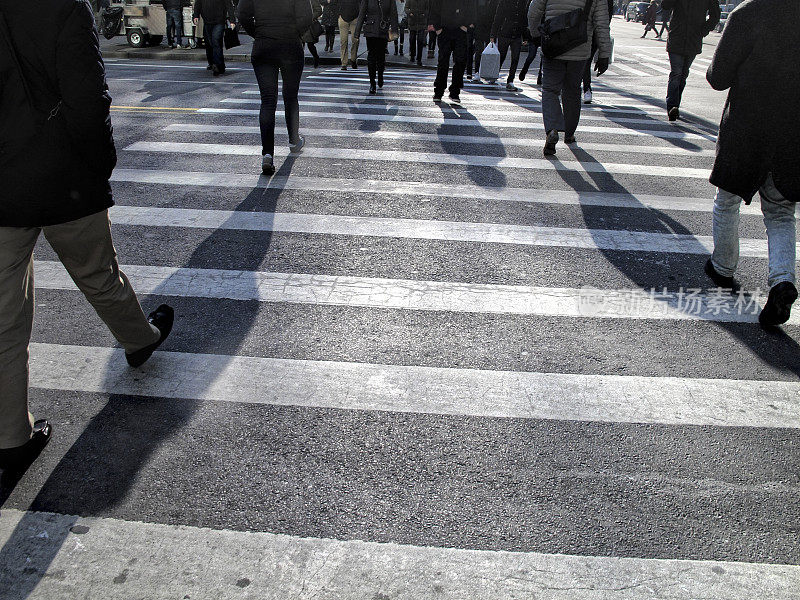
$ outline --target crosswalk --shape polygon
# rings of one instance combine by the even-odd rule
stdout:
[[[742,294],[715,291],[701,270],[711,247],[712,188],[707,181],[714,155],[715,131],[699,120],[665,124],[659,102],[630,97],[609,82],[597,84],[595,103],[584,112],[576,147],[560,146],[555,160],[542,159],[541,97],[533,85],[514,95],[479,86],[464,88],[461,107],[431,103],[431,71],[390,68],[383,94],[366,98],[366,73],[323,69],[304,78],[301,88],[301,128],[309,143],[300,155],[290,155],[280,113],[274,178],[261,177],[257,86],[244,68],[223,80],[206,81],[193,65],[166,65],[163,73],[143,73],[135,63],[109,65],[120,160],[114,175],[114,234],[123,267],[147,307],[165,301],[176,307],[176,331],[143,369],[130,370],[48,246],[36,247],[37,322],[31,349],[32,405],[57,424],[53,442],[0,512],[0,596],[12,598],[537,598],[579,600],[799,598],[798,445],[800,441],[800,362],[795,315],[781,336],[767,338],[757,326],[767,249],[757,202],[742,209]],[[641,55],[630,71],[659,73],[661,63]],[[194,105],[175,101],[181,89]]]

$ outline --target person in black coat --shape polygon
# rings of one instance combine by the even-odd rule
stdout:
[[[214,76],[222,75],[225,71],[225,66],[223,45],[225,28],[228,23],[231,28],[235,28],[235,11],[231,0],[195,0],[193,15],[193,23],[198,26],[199,18],[203,18],[203,36],[208,64],[208,69],[212,71]]]
[[[476,7],[476,23],[474,29],[474,62],[473,81],[480,82],[480,66],[482,54],[491,38],[491,30],[497,10],[499,0],[477,0]]]
[[[529,0],[499,0],[491,30],[491,40],[497,42],[500,55],[500,65],[504,63],[509,49],[511,49],[511,58],[506,87],[510,91],[520,91],[513,85],[519,60],[524,36],[528,28],[527,15]]]
[[[251,59],[260,91],[261,100],[260,117],[260,127],[262,142],[262,173],[269,176],[274,174],[274,136],[278,91],[278,76],[282,77],[282,89],[285,116],[291,152],[299,152],[306,142],[299,132],[299,90],[305,59],[301,38],[310,27],[314,18],[310,0],[240,0],[237,9],[240,22],[245,31],[255,39]]]
[[[163,0],[162,5],[165,11],[167,42],[170,47],[174,49],[178,46],[185,47],[183,43],[183,0]]]
[[[671,70],[669,78],[666,101],[669,121],[676,121],[680,115],[679,108],[691,66],[696,56],[702,52],[702,39],[712,31],[719,22],[721,11],[718,0],[662,0],[662,10],[672,11],[667,47]]]
[[[321,22],[324,28],[326,41],[325,52],[332,52],[335,41],[335,32],[338,21],[339,0],[322,0],[323,12]]]
[[[111,235],[108,208],[113,204],[109,179],[117,160],[110,117],[111,103],[92,10],[88,2],[72,0],[38,0],[34,2],[3,2],[0,18],[0,78],[3,82],[0,111],[0,171],[3,175],[3,190],[0,202],[0,416],[0,469],[26,468],[50,438],[50,426],[45,419],[34,422],[28,410],[28,350],[34,314],[34,272],[33,249],[42,232],[72,278],[123,347],[130,365],[140,366],[171,331],[173,312],[164,304],[147,319],[128,280],[120,270]],[[30,23],[36,23],[38,36],[30,36]]]
[[[710,180],[718,188],[713,217],[714,252],[705,269],[719,287],[731,288],[738,261],[738,233],[739,211],[742,200],[748,204],[758,190],[767,233],[769,252],[769,297],[759,319],[766,326],[780,325],[789,319],[791,306],[797,297],[796,280],[796,203],[800,201],[800,87],[800,30],[800,4],[783,0],[748,0],[730,14],[706,77],[715,90],[729,90],[719,130],[716,157]]]
[[[441,102],[447,83],[451,55],[454,60],[452,81],[449,91],[450,101],[456,104],[460,104],[460,91],[463,87],[468,51],[468,29],[474,28],[477,17],[476,0],[431,0],[429,18],[430,24],[436,33],[439,50],[437,74],[434,86],[434,102]]]
[[[358,39],[363,34],[367,41],[368,55],[368,67],[370,82],[369,94],[377,94],[376,84],[381,89],[384,84],[385,58],[390,34],[398,35],[399,28],[397,7],[394,0],[362,0],[355,31],[355,35]]]

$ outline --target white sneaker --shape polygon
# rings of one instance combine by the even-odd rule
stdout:
[[[591,104],[592,102],[592,94],[591,90],[585,92],[583,96],[583,100],[584,104]]]

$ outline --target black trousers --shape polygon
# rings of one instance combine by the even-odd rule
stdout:
[[[382,83],[386,60],[386,51],[388,44],[387,38],[367,37],[366,39],[368,54],[367,59],[369,76],[371,84],[375,84],[376,80],[376,73],[378,77],[378,81]]]
[[[428,54],[429,58],[434,56],[435,51],[437,42],[437,35],[435,31],[429,31],[428,34]]]
[[[254,43],[251,60],[259,87],[261,99],[260,126],[262,141],[262,155],[268,154],[274,156],[274,140],[275,118],[278,96],[278,79],[279,73],[283,81],[282,91],[286,121],[290,142],[297,142],[299,138],[299,109],[298,94],[304,63],[304,54],[302,42],[290,42],[261,38],[257,38]]]
[[[405,31],[402,27],[399,30],[399,39],[394,40],[394,43],[395,51],[398,51],[398,44],[401,51],[405,42]]]
[[[207,61],[209,65],[216,65],[221,73],[225,71],[225,65],[223,47],[225,24],[204,24],[204,29],[203,33],[206,50]]]
[[[464,84],[464,75],[466,67],[468,48],[468,34],[459,28],[455,29],[444,28],[438,36],[439,52],[437,74],[434,85],[434,91],[437,96],[443,95],[447,83],[451,54],[453,57],[454,63],[452,75],[452,82],[449,89],[451,95],[458,96]]]
[[[421,29],[419,30],[409,30],[409,56],[414,57],[418,63],[422,60],[422,56],[425,44],[427,30]]]
[[[513,83],[515,78],[520,56],[522,43],[522,37],[509,38],[501,37],[498,40],[498,49],[500,53],[500,62],[501,66],[504,64],[509,48],[511,49],[511,60],[509,68],[507,83]]]
[[[474,62],[474,66],[473,73],[480,73],[480,67],[482,54],[489,42],[488,40],[475,40],[474,45],[474,54],[473,58]]]
[[[332,50],[335,40],[336,25],[332,26],[326,26],[325,29],[326,43],[326,47],[329,51]]]

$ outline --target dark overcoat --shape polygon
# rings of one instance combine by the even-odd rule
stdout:
[[[669,31],[667,45],[667,52],[685,56],[696,56],[702,52],[702,39],[714,29],[719,22],[721,11],[718,0],[663,0],[661,6],[663,10],[672,10],[672,18]]]

